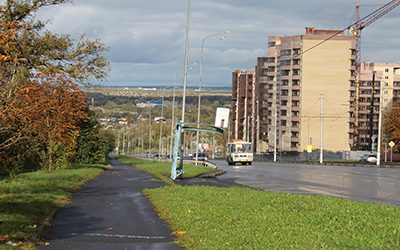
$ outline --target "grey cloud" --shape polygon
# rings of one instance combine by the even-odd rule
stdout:
[[[112,71],[108,84],[167,84],[173,81],[175,69],[183,66],[184,31],[187,5],[187,0],[119,0],[115,1],[105,0],[75,0],[73,4],[46,8],[39,15],[50,20],[49,29],[62,33],[67,33],[76,36],[84,32],[91,38],[101,38],[110,48],[109,58],[111,61]],[[341,29],[350,24],[356,4],[368,4],[371,0],[306,0],[300,1],[286,0],[274,1],[252,0],[192,0],[192,13],[190,37],[190,62],[199,61],[201,42],[206,35],[230,30],[231,32],[224,41],[208,40],[206,44],[205,65],[205,84],[214,84],[218,82],[230,84],[231,72],[236,68],[252,69],[256,61],[256,57],[266,55],[267,37],[273,35],[292,35],[304,33],[304,26],[313,26],[319,28]],[[400,37],[396,29],[399,19],[400,7],[364,30],[363,34],[363,58],[378,61],[387,60],[398,61],[400,57],[398,46]],[[361,7],[364,15],[378,7]],[[198,76],[191,72],[192,83],[196,84]],[[380,4],[385,4],[388,0],[382,0]]]

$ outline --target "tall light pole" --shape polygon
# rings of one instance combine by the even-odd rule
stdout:
[[[377,160],[376,165],[379,166],[380,166],[381,162],[381,144],[382,126],[382,113],[383,95],[383,85],[384,83],[381,79],[380,84],[380,93],[379,106],[379,110],[378,129],[378,136],[377,155]]]
[[[162,104],[161,110],[160,127],[159,144],[159,161],[161,161],[161,157],[162,151],[161,153],[162,141],[162,126],[164,118],[163,115],[164,117],[164,96],[162,96],[162,101],[161,106]]]
[[[172,163],[173,145],[174,136],[175,122],[175,114],[176,96],[176,92],[177,76],[178,72],[183,69],[176,69],[175,74],[175,76],[173,84],[173,91],[172,110],[171,123],[170,142],[170,160]],[[193,63],[189,70],[193,69],[194,66],[198,64],[197,63]]]
[[[324,92],[321,92],[320,95],[320,164],[324,163],[323,162],[323,132],[324,130],[323,125],[324,120],[323,116],[324,110]]]
[[[152,124],[151,122],[152,118],[151,111],[151,107],[150,105],[149,116],[149,153],[148,157],[150,160],[151,156],[151,144],[152,130],[151,128]]]
[[[191,10],[191,0],[188,0],[187,16],[186,23],[185,42],[184,61],[184,68],[183,87],[183,94],[182,107],[182,111],[181,122],[185,122],[185,112],[186,92],[187,81],[188,69],[188,59],[189,39],[190,24]],[[183,156],[180,157],[183,158]]]
[[[200,119],[201,107],[201,95],[203,79],[203,65],[204,49],[206,40],[210,38],[216,37],[220,36],[220,39],[224,39],[226,37],[223,35],[229,34],[229,30],[226,30],[228,31],[212,34],[207,36],[203,38],[201,46],[201,50],[200,69],[200,73],[198,95],[198,107],[197,124],[198,122],[197,128],[199,128]],[[196,151],[195,164],[197,165],[198,160],[199,146],[199,132],[197,129],[196,134]]]
[[[173,138],[175,126],[175,107],[176,89],[176,83],[178,70],[176,70],[175,73],[175,77],[173,85],[173,92],[172,109],[171,124],[170,141],[170,150],[169,157],[170,155],[170,160],[172,163],[173,145]]]

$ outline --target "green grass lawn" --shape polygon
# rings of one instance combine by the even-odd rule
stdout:
[[[400,249],[400,207],[382,205],[321,196],[309,196],[261,191],[240,187],[224,188],[193,186],[179,186],[175,185],[152,190],[144,191],[156,207],[160,214],[171,226],[174,231],[180,232],[177,241],[180,246],[190,249]]]
[[[28,240],[32,235],[36,233],[39,226],[47,216],[55,210],[64,206],[69,200],[69,195],[74,191],[78,189],[88,180],[99,174],[105,169],[111,167],[103,165],[86,165],[69,169],[57,170],[53,172],[44,172],[40,171],[18,175],[17,178],[12,180],[7,178],[0,180],[0,249],[7,249],[7,246],[3,245],[6,241],[11,241],[15,242]]]
[[[129,164],[135,167],[151,174],[170,184],[174,182],[170,179],[171,169],[171,162],[155,161],[145,160],[133,158],[125,156],[118,156],[117,159],[119,161],[126,164]],[[190,177],[197,176],[201,174],[210,173],[216,171],[215,169],[203,166],[188,165],[186,163],[184,166],[184,177]]]

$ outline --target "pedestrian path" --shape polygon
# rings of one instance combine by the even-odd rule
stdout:
[[[98,250],[107,249],[180,249],[173,242],[174,238],[171,231],[165,223],[160,220],[153,207],[140,191],[146,188],[155,188],[163,186],[162,182],[152,180],[152,176],[139,170],[112,160],[112,164],[115,168],[107,171],[89,182],[77,193],[72,198],[72,202],[60,211],[54,221],[50,233],[48,246],[40,246],[39,249],[82,249],[87,250],[94,249]]]

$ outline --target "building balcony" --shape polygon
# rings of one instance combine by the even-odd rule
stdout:
[[[291,138],[291,143],[292,143],[296,142],[297,144],[300,140],[300,138],[298,137],[291,137],[290,140]]]
[[[299,122],[300,121],[300,117],[298,116],[291,116],[291,120],[294,121],[298,121]]]
[[[301,64],[293,64],[292,67],[292,69],[301,69]]]
[[[292,74],[292,80],[301,80],[301,73],[297,73],[299,74]]]
[[[300,127],[298,126],[292,126],[291,128],[291,132],[299,132],[300,131]]]
[[[295,95],[297,96],[293,95],[292,98],[293,101],[300,101],[300,95]]]
[[[301,90],[301,86],[299,85],[292,85],[292,90]]]
[[[281,95],[280,99],[283,100],[287,100],[285,101],[289,100],[289,96],[283,96]]]
[[[292,111],[300,111],[300,106],[292,106],[291,109],[292,107]]]

